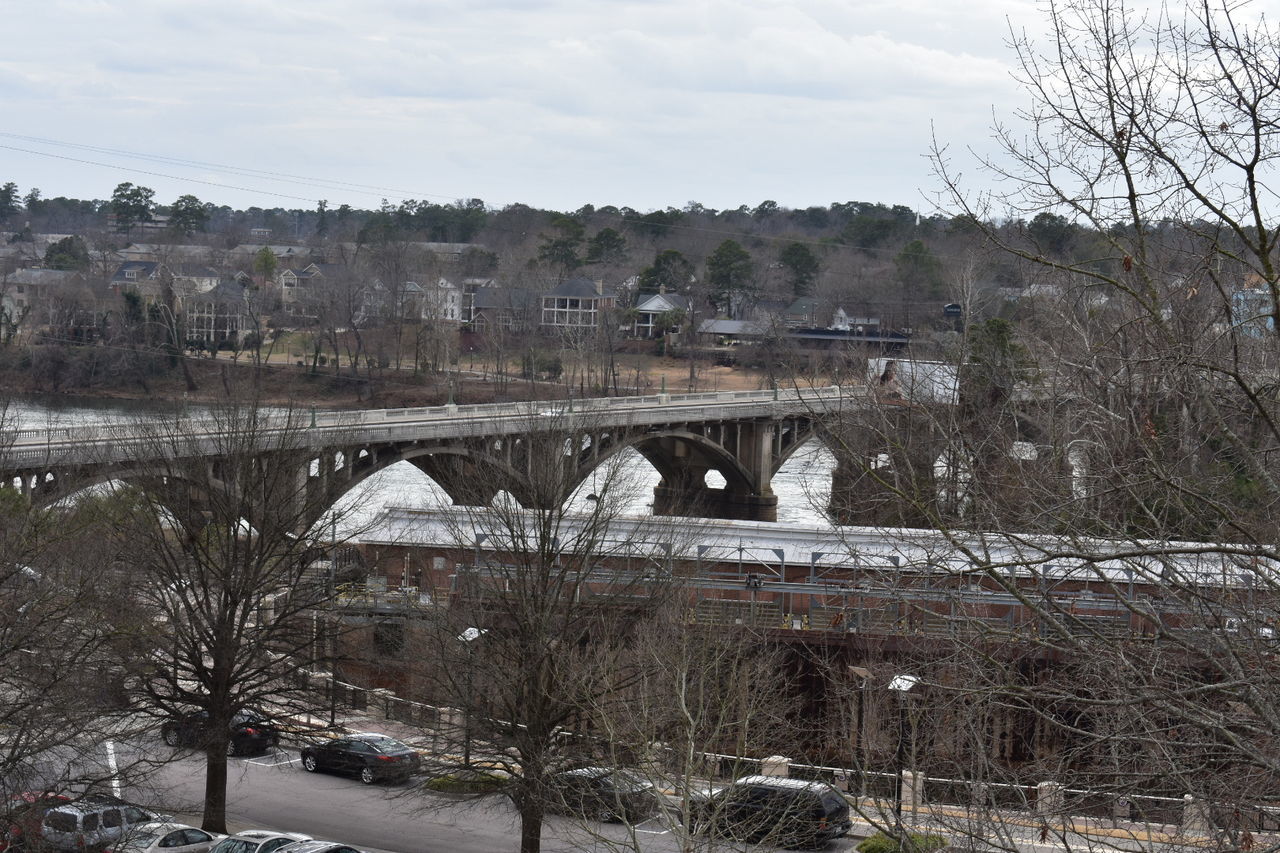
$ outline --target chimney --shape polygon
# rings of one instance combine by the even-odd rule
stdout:
[[[598,296],[603,296],[603,279],[601,278],[595,280],[596,290]]]

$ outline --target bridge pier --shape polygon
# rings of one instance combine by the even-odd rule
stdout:
[[[704,486],[698,488],[659,486],[654,487],[653,515],[673,516],[674,515],[735,520],[746,520],[772,522],[776,521],[778,500],[775,494],[750,494],[733,491],[727,488],[715,488]]]

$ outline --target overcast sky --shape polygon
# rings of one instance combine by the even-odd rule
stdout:
[[[1033,0],[296,0],[12,0],[4,5],[5,48],[0,62],[0,178],[53,195],[105,199],[122,180],[152,186],[165,204],[182,193],[237,206],[313,207],[317,198],[371,208],[384,197],[446,201],[477,196],[495,207],[516,202],[567,210],[589,203],[651,209],[697,202],[720,209],[772,199],[790,208],[855,199],[925,208],[935,187],[926,158],[932,129],[956,148],[988,146],[993,108],[1007,116],[1022,97],[1010,77],[1009,24],[1039,31],[1043,22]],[[203,162],[203,166],[127,157],[117,152]],[[300,176],[303,182],[281,182],[262,172]]]

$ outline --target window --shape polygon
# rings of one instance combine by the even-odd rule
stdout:
[[[60,811],[51,811],[45,816],[44,823],[47,827],[59,832],[74,832],[77,828],[77,819],[75,815],[71,813]]]
[[[83,832],[92,832],[97,830],[99,825],[99,815],[95,813],[88,813],[83,816],[82,825]]]
[[[136,824],[146,822],[152,819],[152,815],[136,807],[129,806],[124,809],[125,818],[129,824]]]
[[[122,824],[122,816],[119,809],[109,809],[102,812],[102,822],[104,827],[109,828],[119,828]]]

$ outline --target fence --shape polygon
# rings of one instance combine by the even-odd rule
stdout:
[[[1209,835],[1217,831],[1280,832],[1280,807],[1263,804],[1240,806],[1211,803],[1189,796],[1175,797],[1068,788],[1051,781],[1033,785],[924,776],[909,772],[912,804],[936,815],[936,808],[961,808],[970,819],[988,810],[1014,815],[1025,814],[1028,821],[1046,819],[1103,822],[1111,826],[1146,827],[1192,835]],[[672,751],[638,747],[623,751],[640,761],[656,761],[656,769],[692,773],[715,783],[761,773],[828,782],[854,795],[885,803],[899,796],[899,777],[893,773],[857,770],[844,767],[801,764],[777,757],[767,759],[712,752],[695,752],[693,768],[674,768]],[[421,729],[435,747],[441,735],[459,722],[461,711],[402,699],[388,690],[365,688],[339,681],[326,673],[299,673],[299,684],[320,692],[330,701],[346,709],[369,712]],[[561,733],[564,743],[580,743],[588,753],[599,744],[593,736],[566,731]],[[472,724],[485,729],[484,722],[501,725],[501,721],[474,720]],[[616,761],[619,751],[611,744],[606,755]]]

